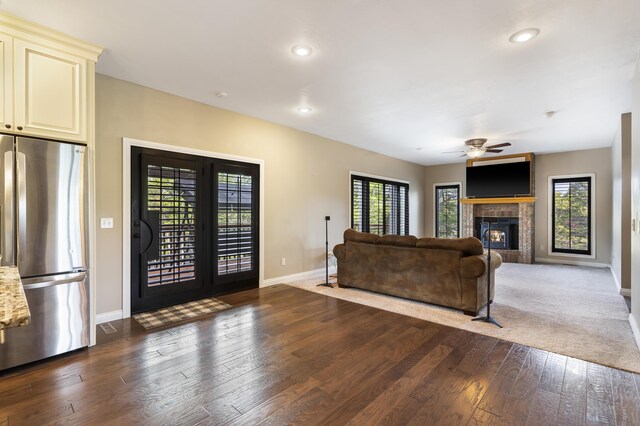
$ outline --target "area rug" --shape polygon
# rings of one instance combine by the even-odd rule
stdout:
[[[132,317],[141,325],[148,330],[160,327],[179,323],[184,321],[215,312],[230,308],[232,306],[215,298],[207,298],[199,300],[143,313],[135,314]]]
[[[496,291],[491,314],[503,324],[503,330],[483,322],[473,322],[459,311],[356,289],[315,287],[325,279],[298,281],[289,285],[334,297],[450,326],[617,368],[640,373],[640,352],[636,346],[628,319],[629,313],[623,297],[619,295],[609,269],[560,265],[537,264],[533,265],[504,263],[496,272]]]

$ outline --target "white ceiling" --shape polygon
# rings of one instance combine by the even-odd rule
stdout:
[[[632,69],[640,51],[640,0],[431,0],[134,0],[0,0],[1,9],[107,48],[96,68],[101,73],[281,124],[410,161],[427,165],[464,161],[455,154],[440,153],[462,148],[464,139],[486,136],[491,144],[509,140],[513,145],[505,153],[532,152],[541,153],[610,146],[621,114],[630,111]],[[540,36],[526,44],[510,44],[507,39],[513,32],[530,27],[540,28]],[[309,44],[315,51],[309,58],[294,57],[289,50],[295,44]],[[306,117],[295,110],[304,103],[314,109]],[[559,111],[552,119],[545,118],[544,111]],[[226,99],[216,97],[217,90],[229,93]]]

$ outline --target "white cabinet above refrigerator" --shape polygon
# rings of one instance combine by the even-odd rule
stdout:
[[[28,24],[0,12],[0,66],[1,80],[0,131],[13,134],[87,143],[90,130],[89,109],[93,104],[93,92],[88,90],[89,80],[93,78],[95,62],[102,49],[52,31],[46,31],[45,37],[33,33]]]

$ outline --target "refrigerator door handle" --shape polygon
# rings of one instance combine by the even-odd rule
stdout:
[[[27,231],[26,227],[27,219],[27,207],[26,203],[27,199],[26,192],[26,168],[25,155],[19,152],[16,154],[17,176],[17,190],[18,204],[17,208],[18,212],[18,257],[20,257],[20,247],[26,247],[26,235]]]
[[[80,281],[84,281],[87,277],[87,274],[84,272],[74,274],[69,274],[63,275],[58,278],[52,279],[50,277],[42,278],[35,278],[31,279],[23,280],[23,288],[26,290],[38,288],[42,288],[51,287],[58,285],[71,283]]]
[[[4,154],[4,180],[3,197],[4,205],[2,211],[2,221],[1,225],[2,243],[2,265],[16,265],[16,260],[14,250],[15,231],[14,224],[14,158],[13,151],[6,151]]]

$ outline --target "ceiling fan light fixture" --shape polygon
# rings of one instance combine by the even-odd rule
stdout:
[[[478,158],[485,154],[485,150],[481,148],[471,147],[466,153],[467,156],[471,158]]]
[[[522,30],[515,33],[508,38],[511,43],[523,43],[528,41],[536,37],[540,32],[540,30],[536,28],[529,28]]]

